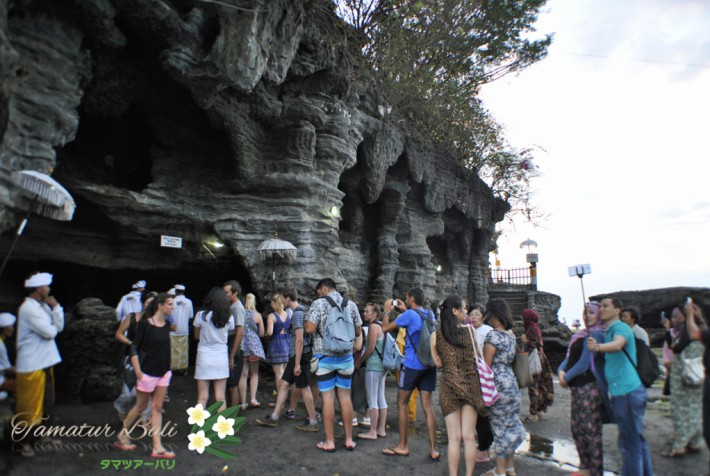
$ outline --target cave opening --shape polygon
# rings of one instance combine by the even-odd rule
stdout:
[[[135,268],[105,269],[60,261],[44,260],[36,262],[24,261],[11,261],[8,265],[2,280],[7,292],[2,292],[1,309],[15,313],[24,299],[23,283],[27,275],[34,271],[50,272],[55,277],[50,290],[68,313],[82,299],[92,297],[101,299],[106,306],[115,307],[122,296],[130,291],[132,284],[141,279],[147,280],[147,289],[165,293],[176,284],[186,285],[186,296],[192,300],[196,312],[200,307],[204,298],[212,287],[222,286],[227,280],[236,279],[242,286],[242,298],[249,292],[256,294],[250,275],[239,256],[234,255],[230,257],[221,257],[213,262],[195,263],[178,268],[158,269],[139,269]]]
[[[76,139],[59,150],[57,173],[59,177],[73,175],[89,180],[135,191],[143,191],[152,181],[152,161],[150,151],[153,137],[146,119],[145,111],[136,104],[130,104],[124,115],[113,117],[101,117],[90,114],[80,109],[80,119]]]

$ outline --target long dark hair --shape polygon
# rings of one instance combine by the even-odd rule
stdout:
[[[223,288],[219,287],[213,287],[204,299],[202,310],[204,312],[203,319],[205,318],[209,312],[212,312],[212,317],[211,321],[214,326],[218,328],[222,328],[229,322],[229,318],[231,314],[230,302]]]
[[[456,347],[462,348],[466,346],[463,341],[458,327],[460,323],[454,314],[452,309],[461,309],[465,314],[466,310],[463,306],[463,298],[457,295],[449,295],[440,306],[441,331],[444,338],[448,343]]]
[[[495,298],[488,302],[486,313],[484,317],[484,322],[489,320],[491,316],[494,317],[500,321],[506,331],[512,329],[513,323],[512,313],[509,306],[506,301],[500,298]]]

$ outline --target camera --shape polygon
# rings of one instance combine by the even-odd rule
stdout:
[[[400,302],[396,299],[393,299],[392,304],[393,307],[397,307],[399,303]]]

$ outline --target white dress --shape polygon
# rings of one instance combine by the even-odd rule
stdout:
[[[218,328],[211,323],[212,313],[210,312],[205,316],[202,310],[195,317],[193,326],[200,328],[200,338],[197,351],[195,379],[202,380],[215,380],[226,379],[229,375],[229,362],[227,340],[229,331],[235,328],[233,316],[231,314],[228,322],[223,328]]]

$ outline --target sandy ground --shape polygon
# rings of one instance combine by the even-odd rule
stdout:
[[[329,455],[317,450],[314,445],[323,438],[323,433],[304,433],[294,429],[306,412],[299,406],[297,421],[282,420],[279,429],[262,428],[253,422],[267,413],[266,409],[254,409],[241,413],[249,419],[237,435],[243,443],[233,448],[234,459],[226,460],[205,453],[201,455],[188,450],[187,408],[194,405],[195,385],[192,377],[176,376],[170,388],[171,401],[166,406],[164,423],[174,436],[163,438],[166,446],[178,453],[173,465],[158,468],[150,456],[149,438],[139,439],[137,451],[122,452],[112,448],[111,444],[116,438],[105,436],[105,423],[114,432],[119,429],[116,415],[110,402],[87,405],[56,405],[51,416],[53,426],[88,425],[104,428],[103,436],[64,437],[61,446],[44,448],[33,459],[25,459],[8,451],[3,452],[6,474],[19,475],[77,475],[142,473],[146,474],[237,475],[271,474],[335,475],[376,474],[399,475],[424,474],[447,474],[446,451],[446,433],[436,394],[435,402],[441,463],[430,462],[427,456],[426,431],[422,412],[419,407],[417,423],[410,430],[411,457],[385,457],[380,450],[397,443],[396,406],[396,391],[394,377],[388,377],[388,401],[391,405],[388,417],[388,437],[377,441],[359,441],[355,452],[345,451],[343,440],[336,440],[339,450]],[[519,448],[516,466],[518,475],[562,475],[575,471],[578,460],[569,427],[570,398],[569,391],[556,387],[556,402],[540,423],[526,424],[530,439]],[[704,447],[700,454],[672,460],[664,458],[659,454],[666,449],[672,429],[668,402],[660,400],[660,387],[649,389],[650,401],[646,416],[646,436],[649,441],[656,475],[708,475],[708,451]],[[620,457],[616,447],[617,432],[615,425],[606,425],[604,431],[605,468],[609,476],[620,470]],[[266,404],[274,382],[262,378],[259,395],[261,402]],[[476,475],[493,468],[493,463],[483,463],[476,466]],[[522,416],[527,415],[528,399],[524,390]],[[142,467],[136,469],[137,461],[141,461]],[[338,427],[335,435],[342,434],[342,430]]]

